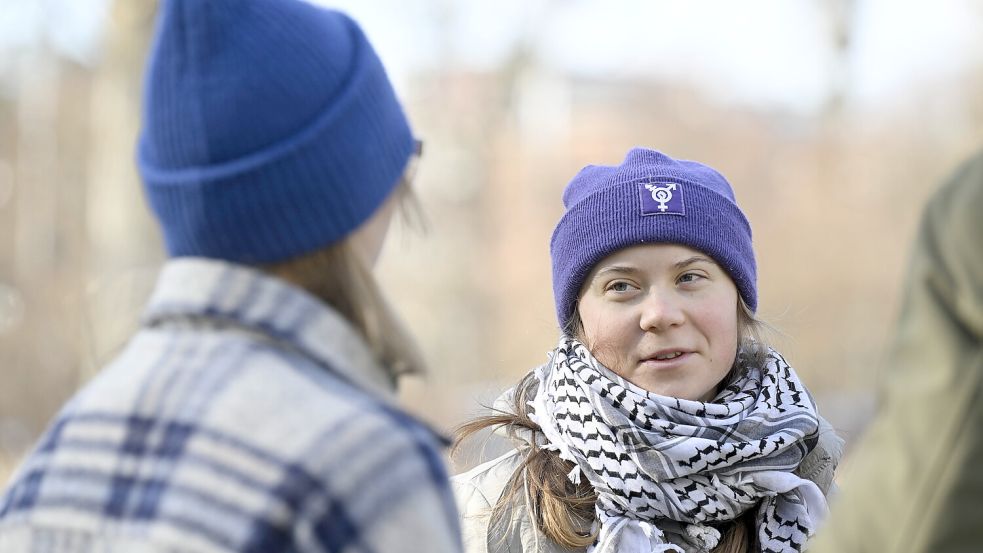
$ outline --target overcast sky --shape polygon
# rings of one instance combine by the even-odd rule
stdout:
[[[485,0],[343,0],[319,2],[345,9],[360,21],[395,75],[451,59],[479,69],[499,65],[521,34],[529,37],[541,61],[572,73],[602,76],[634,75],[677,78],[693,82],[719,97],[809,111],[821,106],[833,75],[828,18],[819,0],[607,0],[603,1]],[[849,76],[849,98],[873,106],[896,97],[912,84],[945,78],[973,66],[983,68],[983,3],[979,0],[858,0],[854,23],[856,31]]]
[[[829,22],[820,0],[426,0],[316,0],[347,11],[362,23],[400,89],[412,72],[453,63],[472,69],[492,69],[501,64],[521,36],[530,41],[538,62],[566,73],[591,76],[633,76],[677,79],[697,85],[721,100],[812,111],[821,106],[833,78]],[[848,99],[869,108],[901,98],[912,85],[945,79],[973,67],[983,69],[983,0],[857,0],[855,41],[850,64]],[[109,0],[0,0],[0,68],[11,59],[10,51],[22,51],[44,40],[58,51],[85,63],[98,63],[100,38]]]

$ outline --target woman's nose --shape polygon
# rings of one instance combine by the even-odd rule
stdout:
[[[642,330],[657,332],[664,331],[671,327],[682,324],[685,320],[685,316],[677,298],[669,292],[656,290],[650,290],[643,299],[641,303],[640,324]]]

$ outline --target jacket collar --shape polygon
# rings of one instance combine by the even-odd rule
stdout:
[[[154,326],[170,321],[195,320],[222,326],[234,326],[264,337],[287,349],[293,350],[309,358],[333,373],[376,395],[392,400],[396,384],[391,375],[377,363],[361,335],[339,313],[304,290],[253,268],[212,259],[184,257],[170,260],[164,265],[142,320],[143,326]]]

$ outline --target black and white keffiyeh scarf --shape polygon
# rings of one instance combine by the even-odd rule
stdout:
[[[531,418],[542,428],[548,447],[577,466],[568,476],[576,483],[583,473],[599,495],[596,504],[598,538],[588,553],[706,552],[717,545],[721,533],[712,525],[735,519],[753,507],[756,511],[757,540],[763,552],[799,552],[826,512],[826,499],[815,484],[792,473],[816,443],[819,420],[813,400],[793,370],[778,353],[769,348],[764,366],[749,366],[711,402],[690,401],[652,394],[630,383],[600,364],[581,342],[564,336],[547,364],[537,369],[538,388],[532,402]]]

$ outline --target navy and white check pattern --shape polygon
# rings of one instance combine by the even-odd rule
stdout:
[[[165,266],[141,328],[118,357],[64,407],[0,498],[0,551],[44,553],[69,552],[324,552],[461,551],[458,520],[439,449],[442,439],[394,405],[391,377],[375,363],[361,338],[340,316],[301,290],[247,268],[209,259],[174,259]]]

